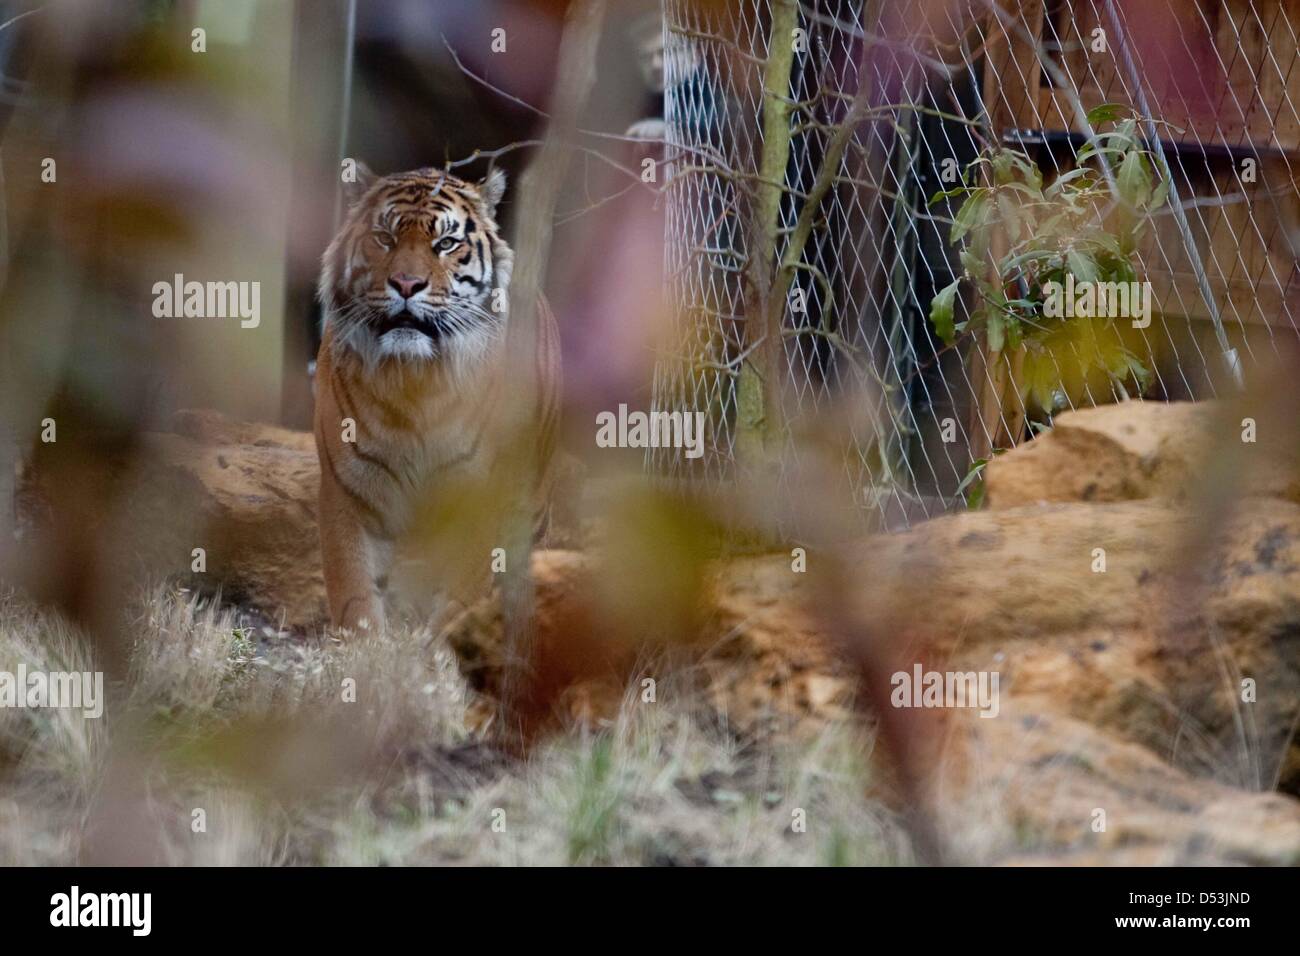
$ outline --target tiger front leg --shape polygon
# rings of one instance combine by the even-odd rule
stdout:
[[[334,628],[360,633],[377,633],[383,630],[386,622],[383,601],[383,594],[392,553],[391,543],[380,540],[367,531],[345,493],[329,474],[322,475],[320,497],[320,528],[324,577],[331,622]]]

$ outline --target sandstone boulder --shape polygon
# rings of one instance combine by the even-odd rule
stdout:
[[[992,460],[984,471],[987,506],[996,510],[1049,502],[1105,502],[1152,498],[1180,499],[1204,487],[1207,482],[1221,482],[1225,494],[1276,496],[1300,502],[1300,471],[1295,453],[1294,429],[1271,420],[1256,427],[1253,442],[1243,442],[1242,416],[1217,403],[1133,401],[1068,412],[1057,417],[1053,429]]]
[[[950,735],[933,790],[940,795],[937,813],[943,831],[952,835],[950,850],[956,859],[983,859],[1020,845],[1005,862],[1033,864],[1180,866],[1191,865],[1297,865],[1300,861],[1300,801],[1282,794],[1250,792],[1192,775],[1169,766],[1151,750],[1054,711],[1015,700],[997,719],[966,718]]]
[[[316,507],[319,473],[312,435],[267,425],[233,422],[212,412],[180,412],[174,420],[174,433],[147,433],[131,487],[124,527],[149,574],[174,578],[194,588],[209,591],[220,590],[225,599],[258,612],[290,629],[312,629],[327,619],[320,559]],[[204,570],[194,571],[194,548],[203,548]]]
[[[699,676],[703,693],[716,717],[744,738],[813,730],[847,716],[853,693],[849,675],[820,632],[788,560],[753,558],[719,563],[709,569],[697,615],[698,630],[663,641],[647,640],[606,601],[598,558],[573,551],[537,551],[532,565],[536,591],[536,644],[522,711],[530,732],[559,718],[597,723],[614,717],[629,684],[646,677],[661,677],[678,664],[686,664]],[[504,658],[503,628],[498,597],[494,594],[458,614],[443,631],[472,687],[492,697],[500,690]]]
[[[1300,861],[1300,801],[1266,790],[1296,787],[1294,721],[1300,697],[1300,578],[1300,505],[1264,500],[1250,502],[1214,542],[1197,590],[1184,593],[1178,546],[1199,524],[1169,503],[1149,501],[962,514],[938,520],[905,535],[881,536],[863,547],[853,571],[855,638],[874,643],[886,675],[921,661],[928,669],[995,670],[1001,678],[999,713],[987,720],[970,711],[922,714],[922,745],[939,821],[955,858],[986,858],[999,847],[1026,846],[1025,862],[1242,863],[1287,865]],[[845,716],[857,689],[818,615],[818,556],[813,553],[807,574],[793,573],[787,554],[734,559],[710,566],[696,636],[680,647],[703,678],[706,700],[742,736],[811,735]],[[561,715],[598,723],[613,716],[633,679],[647,674],[645,647],[609,642],[618,627],[604,619],[596,559],[576,552],[539,552],[533,561],[539,601],[539,660],[549,695],[534,701]],[[474,686],[492,696],[501,670],[501,627],[495,599],[486,599],[447,629],[449,638]],[[1255,702],[1240,699],[1243,676],[1259,684]],[[1092,571],[1092,548],[1106,548],[1107,570]],[[1105,829],[1094,829],[1098,809],[1105,812]]]
[[[876,539],[860,553],[857,617],[902,667],[916,660],[947,662],[944,668],[997,670],[1004,699],[1022,699],[1034,712],[1057,711],[1145,745],[1177,765],[1246,786],[1271,788],[1280,775],[1288,787],[1299,788],[1294,723],[1300,703],[1300,506],[1282,501],[1249,498],[1213,538],[1200,547],[1203,521],[1166,502],[1146,501],[1092,505],[1074,504],[961,514],[936,520],[906,535]],[[1253,681],[1253,701],[1243,701],[1243,679]]]

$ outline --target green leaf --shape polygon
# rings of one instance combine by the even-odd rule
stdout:
[[[954,224],[950,233],[950,241],[957,242],[974,227],[986,221],[989,192],[986,188],[979,188],[972,191],[970,195],[954,217]]]
[[[959,195],[965,195],[970,191],[970,187],[964,186],[960,186],[954,188],[937,192],[929,198],[928,205],[932,206],[948,198]]]
[[[1031,189],[1036,193],[1041,189],[1042,181],[1042,174],[1038,167],[1025,153],[1018,151],[1007,151],[1006,153],[1012,166],[1020,172],[1026,186],[1018,183],[1014,184],[1026,188]],[[1013,181],[1008,178],[1004,183],[1008,186],[1012,185]]]
[[[998,149],[991,158],[991,167],[995,185],[1003,185],[1012,181],[1012,171],[1016,156],[1008,149]]]
[[[1158,209],[1164,205],[1170,193],[1170,181],[1166,179],[1162,179],[1156,186],[1151,198],[1148,208],[1152,210]]]
[[[1090,125],[1094,127],[1109,122],[1114,122],[1129,111],[1123,104],[1115,103],[1103,103],[1088,111],[1087,118]]]
[[[1040,201],[1044,198],[1039,190],[1023,183],[1013,182],[1002,185],[1001,189],[1023,193],[1036,201]]]
[[[930,319],[938,336],[947,344],[951,344],[955,336],[954,323],[954,304],[961,280],[958,278],[936,294],[932,300],[930,314]]]
[[[1096,261],[1089,255],[1077,249],[1072,249],[1067,252],[1066,260],[1069,271],[1074,275],[1076,282],[1096,282],[1098,273]]]
[[[1003,259],[999,264],[1001,274],[1005,277],[1014,278],[1024,265],[1030,262],[1052,258],[1056,254],[1052,251],[1040,248],[1031,248],[1031,249]]]
[[[1141,391],[1145,391],[1149,385],[1152,375],[1151,371],[1131,352],[1125,353],[1129,371],[1133,376]]]
[[[973,461],[968,471],[956,489],[956,494],[960,495],[975,481],[979,478],[983,470],[988,463],[990,459],[986,458],[980,458]]]
[[[1103,251],[1116,256],[1122,256],[1123,254],[1120,243],[1118,238],[1110,233],[1097,232],[1090,235],[1083,241],[1088,244],[1094,245]]]
[[[1064,186],[1077,179],[1092,175],[1094,171],[1086,167],[1079,167],[1064,174],[1057,178],[1053,183],[1049,185],[1045,191],[1045,195],[1049,197],[1056,195],[1062,190]]]
[[[997,205],[1001,221],[1011,242],[1017,242],[1020,234],[1021,217],[1018,205],[1012,197],[1003,195],[998,197]]]
[[[1111,142],[1118,140],[1127,143],[1132,146],[1136,146],[1140,145],[1137,138],[1137,122],[1135,118],[1128,118],[1113,132],[1107,135]]]
[[[1140,208],[1152,197],[1152,175],[1143,153],[1137,149],[1126,153],[1116,176],[1116,183],[1121,200],[1131,207]]]
[[[1059,213],[1050,217],[1042,223],[1038,230],[1038,235],[1042,238],[1047,238],[1055,235],[1062,230],[1062,228],[1068,217],[1066,213]]]

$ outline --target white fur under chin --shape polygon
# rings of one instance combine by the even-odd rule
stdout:
[[[359,356],[372,374],[383,364],[396,363],[416,373],[423,367],[438,366],[457,384],[468,383],[496,358],[500,356],[504,335],[504,324],[494,326],[483,322],[468,329],[458,330],[436,341],[414,329],[395,329],[376,339],[371,330],[362,324],[353,324],[337,342],[337,347],[348,350]]]
[[[406,361],[432,360],[439,355],[434,341],[422,333],[412,329],[395,329],[380,337],[376,343],[378,359],[388,358]]]

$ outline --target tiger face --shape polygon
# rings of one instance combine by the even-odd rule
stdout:
[[[354,351],[367,365],[449,362],[461,368],[473,365],[490,355],[503,337],[513,252],[500,236],[494,214],[506,186],[504,173],[497,170],[481,183],[471,183],[437,169],[422,169],[374,179],[361,166],[344,226],[325,253],[319,291],[325,310],[325,321],[338,348]]]

